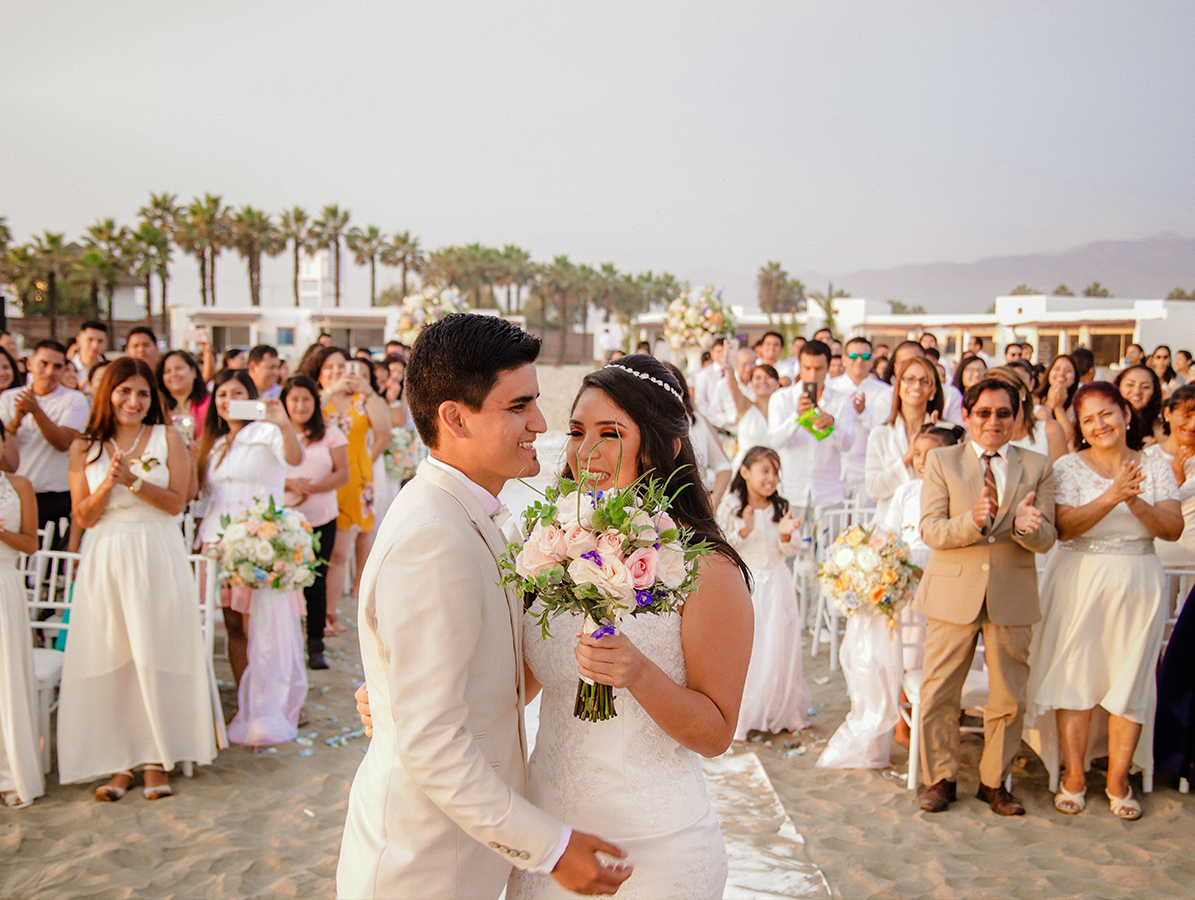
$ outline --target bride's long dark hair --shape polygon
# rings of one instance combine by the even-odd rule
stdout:
[[[664,365],[650,355],[637,354],[620,357],[612,363],[585,376],[573,405],[587,389],[600,390],[634,422],[641,435],[636,467],[640,474],[653,473],[653,477],[669,480],[669,493],[678,492],[669,513],[677,522],[693,530],[696,540],[708,540],[719,553],[738,565],[750,590],[752,581],[749,568],[725,538],[716,522],[710,498],[701,481],[696,458],[689,437],[690,420],[681,397],[680,385]],[[679,440],[679,453],[675,448]]]

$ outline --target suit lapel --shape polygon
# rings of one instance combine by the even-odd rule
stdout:
[[[1023,466],[1016,448],[1007,444],[1007,459],[1005,483],[1005,488],[1000,499],[1000,507],[992,526],[991,531],[995,531],[1010,510],[1012,500],[1020,483],[1023,472]]]
[[[961,467],[965,482],[972,492],[967,501],[968,507],[973,507],[981,494],[984,484],[983,468],[969,440],[964,443],[960,445]]]

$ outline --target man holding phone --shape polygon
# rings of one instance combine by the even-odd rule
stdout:
[[[810,503],[817,510],[841,504],[845,498],[841,473],[843,455],[853,447],[857,417],[850,392],[826,384],[831,355],[829,347],[820,340],[812,340],[805,344],[799,357],[799,382],[773,394],[769,404],[769,444],[781,457],[781,494],[798,508]],[[811,410],[816,414],[812,417],[801,418]]]

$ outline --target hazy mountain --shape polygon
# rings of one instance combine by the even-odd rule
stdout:
[[[1169,232],[1138,241],[1111,241],[1092,243],[1060,253],[994,257],[967,263],[944,262],[859,271],[833,277],[834,285],[854,296],[880,300],[897,299],[909,305],[923,304],[929,312],[962,312],[988,308],[997,295],[1005,295],[1022,282],[1048,295],[1063,282],[1076,294],[1093,281],[1098,281],[1115,296],[1130,298],[1163,298],[1178,285],[1190,292],[1195,290],[1195,241]],[[808,289],[825,290],[826,277],[822,272],[800,274]]]

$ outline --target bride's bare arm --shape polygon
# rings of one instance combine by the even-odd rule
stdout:
[[[754,620],[750,596],[740,570],[728,559],[717,554],[704,563],[698,588],[687,600],[682,617],[681,634],[689,687],[679,686],[653,662],[645,657],[624,634],[595,640],[587,633],[579,642],[576,655],[581,673],[598,682],[627,688],[662,730],[682,745],[707,757],[717,756],[729,748],[736,727],[752,645]]]
[[[539,693],[542,687],[525,661],[523,664],[525,684],[525,703],[530,703]]]

